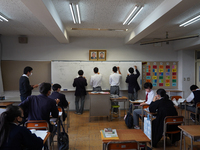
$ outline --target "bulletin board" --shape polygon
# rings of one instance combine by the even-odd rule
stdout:
[[[151,82],[153,85],[153,89],[157,89],[161,88],[168,89],[178,89],[178,62],[144,62],[142,63],[143,79],[142,78],[143,83],[147,82]]]

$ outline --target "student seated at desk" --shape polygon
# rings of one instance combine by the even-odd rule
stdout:
[[[198,86],[194,85],[193,84],[190,88],[190,89],[192,92],[191,93],[186,99],[187,102],[192,102],[190,101],[194,100],[194,105],[192,106],[186,106],[186,110],[191,111],[195,113],[196,109],[196,105],[199,101],[200,103],[200,90]],[[191,118],[194,123],[195,121],[195,114],[191,113]],[[200,110],[198,110],[199,112],[200,114]]]
[[[101,87],[102,79],[102,75],[98,72],[98,68],[96,66],[94,69],[94,73],[96,73],[92,76],[91,77],[90,84],[93,88],[93,91],[102,91]]]
[[[30,150],[41,150],[43,146],[43,140],[39,137],[38,137],[34,134],[32,134],[30,130],[25,127],[21,126],[18,126],[21,121],[22,121],[23,113],[22,109],[18,106],[9,106],[6,111],[1,114],[0,119],[0,149],[3,150],[22,150],[23,148],[27,148]]]
[[[152,139],[153,147],[156,147],[157,143],[159,142],[163,135],[164,119],[167,116],[177,116],[178,114],[175,107],[174,106],[173,102],[169,99],[169,97],[164,89],[158,89],[156,93],[158,94],[154,97],[154,98],[149,107],[149,111],[152,113],[157,113],[156,118],[152,123]],[[172,140],[172,144],[176,143],[175,142],[180,140],[180,133],[176,133],[178,134],[173,134]],[[178,130],[178,128],[175,124],[175,126],[170,125],[167,129],[169,131],[173,131]],[[171,135],[168,136],[171,137]]]
[[[145,92],[146,96],[146,98],[145,102],[144,102],[140,104],[141,106],[147,104],[149,105],[152,101],[154,97],[154,93],[152,89],[153,87],[152,83],[146,82],[144,85]],[[135,109],[133,112],[133,120],[134,128],[136,129],[140,129],[139,124],[139,115],[143,114],[142,113],[142,109]],[[144,111],[144,115],[146,114]]]
[[[50,98],[55,100],[58,99],[61,101],[58,103],[58,107],[59,105],[62,109],[63,114],[62,112],[63,120],[64,121],[66,120],[64,119],[68,116],[67,115],[64,110],[64,107],[65,109],[68,105],[68,101],[66,99],[65,95],[58,92],[62,91],[61,90],[61,85],[59,84],[54,84],[52,87],[53,91],[49,97]]]
[[[55,133],[56,129],[50,122],[50,113],[53,118],[58,118],[58,110],[57,105],[60,101],[59,99],[55,100],[48,97],[51,93],[51,84],[49,83],[44,83],[40,84],[39,90],[41,94],[37,96],[30,96],[24,101],[19,105],[24,111],[24,113],[27,113],[28,119],[29,120],[46,120],[49,124],[50,132],[51,132]]]

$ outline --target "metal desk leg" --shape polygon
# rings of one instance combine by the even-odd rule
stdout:
[[[103,146],[103,150],[106,150],[106,143],[103,143],[103,144],[102,148]]]
[[[184,142],[184,150],[186,150],[186,149],[185,136],[183,132]]]
[[[60,124],[61,126],[60,121],[61,121],[59,117],[58,119],[57,130],[57,146],[59,150],[59,140],[60,128]]]
[[[182,150],[182,141],[183,135],[182,137],[183,131],[181,131],[180,134],[180,150]]]
[[[193,150],[193,138],[191,136],[191,150]]]

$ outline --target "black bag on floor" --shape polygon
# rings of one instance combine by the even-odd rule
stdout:
[[[133,117],[131,113],[129,112],[128,111],[125,119],[125,122],[128,128],[131,129],[133,126]]]
[[[59,137],[59,143],[58,141],[59,146],[59,150],[68,150],[69,148],[69,138],[67,133],[66,133],[62,123],[62,121],[60,121],[61,123],[61,127],[62,125],[63,132],[62,132],[58,135]]]

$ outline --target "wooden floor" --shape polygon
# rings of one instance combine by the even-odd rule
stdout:
[[[100,136],[100,130],[104,129],[109,127],[115,129],[127,129],[127,128],[123,119],[124,118],[119,119],[115,119],[112,121],[108,121],[107,117],[93,117],[91,118],[91,122],[89,122],[89,111],[83,111],[85,112],[81,115],[74,114],[74,112],[70,110],[70,127],[68,131],[69,138],[69,142],[70,150],[102,150],[102,144]],[[177,146],[174,146],[170,145],[170,140],[168,139],[166,150],[179,150],[180,148],[180,144],[179,141]],[[158,143],[158,147],[152,149],[159,150],[163,150],[163,140],[162,140]],[[189,143],[190,145],[190,140],[186,136],[186,145],[187,147]],[[54,148],[54,150],[57,150],[57,146],[55,143]],[[198,143],[195,142],[194,145],[200,145],[200,142]],[[190,124],[194,124],[194,123],[190,121]],[[120,112],[123,114],[125,113]],[[150,147],[149,143],[148,146]]]

